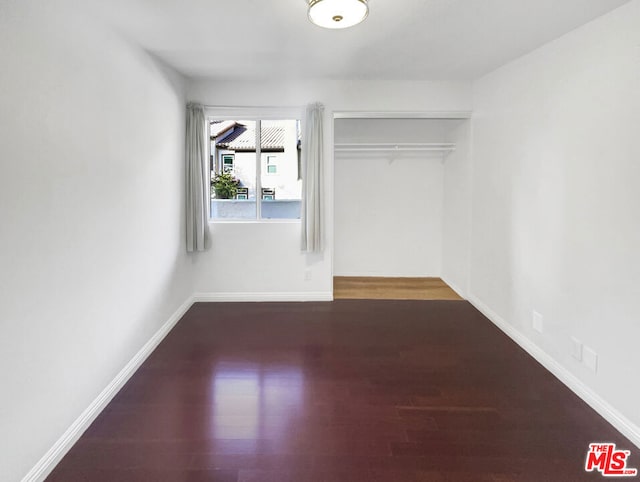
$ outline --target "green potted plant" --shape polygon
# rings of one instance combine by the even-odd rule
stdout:
[[[215,175],[211,182],[211,185],[215,193],[216,199],[233,199],[236,197],[238,188],[240,184],[239,180],[229,172],[223,172]]]

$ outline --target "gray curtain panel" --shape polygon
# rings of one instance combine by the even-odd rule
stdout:
[[[186,123],[186,206],[186,240],[187,252],[204,251],[209,247],[210,241],[208,219],[208,207],[210,187],[208,169],[206,141],[207,137],[207,125],[203,105],[189,104],[187,108]]]
[[[318,102],[307,106],[305,120],[305,129],[303,139],[302,160],[302,181],[303,186],[301,216],[302,236],[302,251],[308,253],[322,253],[324,248],[322,196],[323,184],[323,124],[324,106]]]

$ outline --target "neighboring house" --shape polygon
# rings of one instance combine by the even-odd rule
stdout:
[[[277,200],[300,199],[301,195],[300,156],[300,136],[299,121],[293,120],[283,121],[262,121],[261,129],[260,162],[261,177],[260,178],[262,200]],[[257,180],[256,145],[255,121],[212,121],[210,126],[211,144],[211,168],[212,176],[221,172],[230,172],[241,181],[237,199],[255,198]]]

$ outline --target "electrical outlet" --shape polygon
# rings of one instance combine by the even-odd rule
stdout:
[[[595,373],[597,370],[598,361],[598,357],[597,353],[590,348],[585,346],[583,350],[583,362],[585,366]]]
[[[541,314],[534,310],[532,313],[532,326],[534,330],[540,333],[544,332],[543,331],[543,318]]]
[[[306,269],[304,275],[304,280],[306,281],[310,281],[312,278],[312,273],[310,269]]]
[[[582,353],[583,349],[583,345],[581,341],[574,337],[571,337],[571,356],[575,359],[581,362],[583,357]]]

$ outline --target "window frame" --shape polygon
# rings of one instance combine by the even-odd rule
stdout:
[[[256,132],[257,140],[261,138],[260,121],[299,120],[301,132],[305,133],[305,107],[244,107],[222,106],[207,106],[204,111],[207,124],[206,146],[208,158],[212,158],[209,125],[212,120],[240,119],[256,122]],[[256,219],[246,219],[212,218],[210,210],[210,201],[207,205],[208,224],[301,224],[301,218],[294,219],[288,218],[262,218],[261,199],[262,186],[261,181],[262,167],[260,142],[256,142]],[[207,180],[212,175],[209,169]]]

